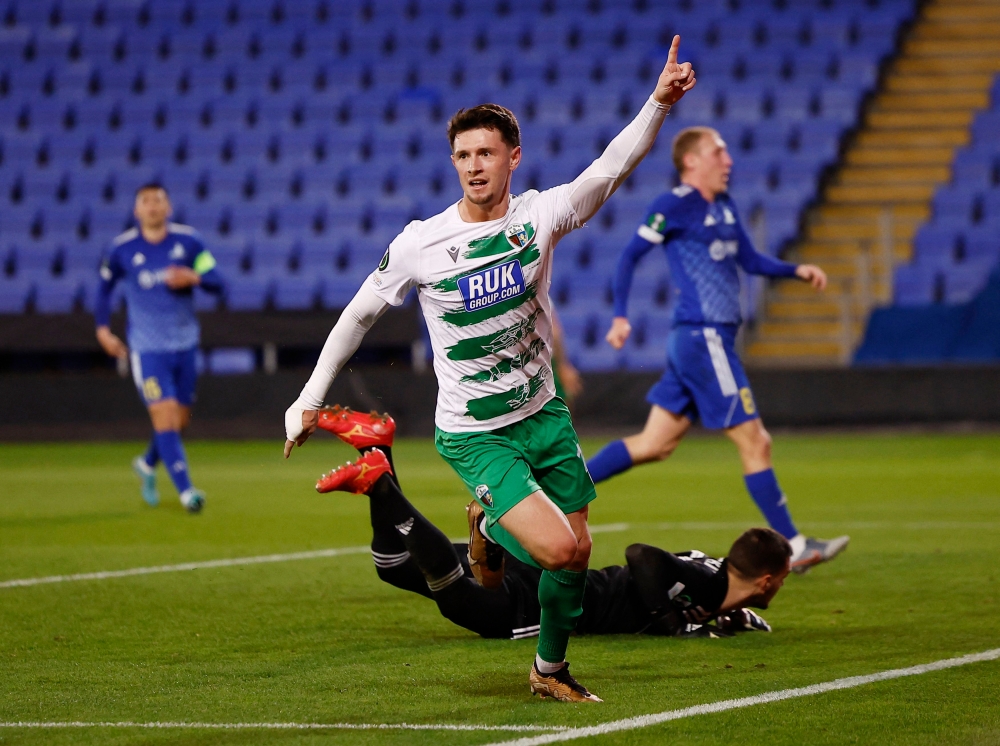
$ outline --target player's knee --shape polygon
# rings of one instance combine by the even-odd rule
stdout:
[[[572,564],[577,555],[580,543],[570,534],[551,542],[542,552],[540,557],[535,558],[543,568],[550,570],[558,570],[567,568]]]
[[[565,569],[577,571],[582,571],[587,569],[592,550],[592,541],[589,534],[578,542],[577,546],[577,550],[572,561],[567,565]]]
[[[753,444],[753,449],[757,457],[763,460],[770,461],[772,446],[772,439],[769,433],[762,426],[757,432]]]

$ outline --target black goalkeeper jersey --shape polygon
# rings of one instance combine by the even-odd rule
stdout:
[[[716,560],[696,550],[674,554],[649,545],[633,544],[626,551],[627,565],[610,566],[599,570],[588,570],[588,580],[583,603],[583,611],[576,628],[577,634],[624,634],[637,633],[674,635],[687,624],[700,624],[712,618],[722,604],[728,590],[728,577],[725,560]],[[525,564],[508,554],[506,558],[504,588],[510,596],[514,611],[512,638],[529,637],[537,634],[540,616],[537,594],[541,570]]]

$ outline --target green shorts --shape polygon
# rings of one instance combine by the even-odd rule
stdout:
[[[566,514],[580,510],[596,498],[596,490],[587,469],[568,408],[562,400],[556,398],[547,403],[540,411],[519,422],[492,431],[472,433],[446,433],[437,428],[435,440],[437,450],[459,475],[486,513],[490,535],[516,557],[527,563],[538,566],[530,556],[497,522],[504,514],[529,495],[540,490]]]

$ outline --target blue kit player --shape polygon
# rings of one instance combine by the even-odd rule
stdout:
[[[774,530],[782,534],[793,546],[792,569],[801,572],[832,558],[847,546],[848,536],[827,541],[804,537],[795,527],[771,464],[771,439],[759,418],[749,382],[733,347],[741,320],[739,267],[749,274],[801,279],[821,291],[826,285],[826,275],[818,266],[789,264],[757,253],[742,226],[735,206],[727,192],[732,160],[718,131],[703,126],[683,130],[674,139],[672,157],[682,184],[658,198],[649,209],[648,216],[620,258],[614,284],[615,316],[606,341],[620,350],[632,331],[627,318],[627,302],[633,274],[639,260],[655,246],[664,247],[677,294],[667,346],[667,370],[646,397],[652,408],[643,432],[608,444],[587,463],[595,484],[639,464],[666,459],[675,449],[698,417],[705,428],[722,430],[737,446],[742,463],[746,488]]]
[[[188,226],[168,222],[172,210],[166,190],[158,184],[148,184],[137,189],[134,212],[138,226],[116,237],[102,260],[95,314],[97,340],[109,356],[123,358],[130,355],[134,381],[149,412],[154,432],[145,456],[137,456],[132,465],[142,482],[142,497],[153,507],[159,501],[155,478],[155,467],[161,459],[179,494],[182,505],[193,514],[203,509],[205,494],[192,486],[180,433],[190,421],[196,381],[195,359],[200,333],[192,296],[195,285],[214,293],[222,293],[223,285],[215,261],[196,232]],[[128,315],[128,347],[109,328],[111,294],[118,281],[123,282]]]

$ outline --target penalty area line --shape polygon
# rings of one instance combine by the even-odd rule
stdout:
[[[829,692],[854,688],[872,683],[919,675],[976,663],[1000,659],[1000,648],[979,653],[866,675],[848,677],[803,687],[774,691],[748,697],[727,700],[653,714],[628,718],[588,727],[569,728],[560,732],[493,743],[488,746],[538,746],[648,727],[667,722],[695,716],[722,712]]]
[[[449,724],[371,723],[285,723],[279,722],[265,723],[152,722],[110,722],[62,721],[47,722],[43,721],[26,721],[22,722],[0,722],[0,728],[53,729],[113,728],[128,729],[185,729],[226,730],[401,730],[424,731],[470,731],[547,732],[565,730],[565,726]]]

